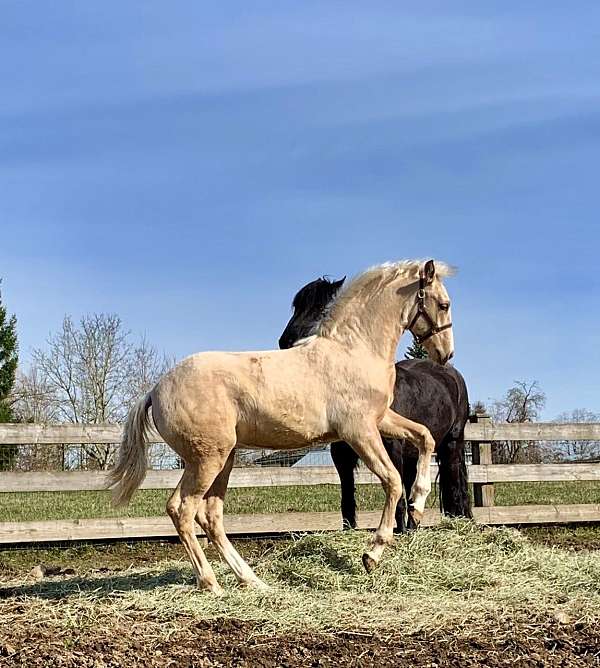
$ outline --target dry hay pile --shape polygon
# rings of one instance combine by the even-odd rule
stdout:
[[[353,642],[360,636],[398,638],[398,631],[413,638],[436,638],[456,644],[493,641],[494,647],[513,642],[516,637],[546,639],[555,632],[568,639],[569,634],[598,628],[600,619],[600,553],[569,551],[531,543],[514,529],[484,529],[466,521],[454,521],[398,539],[386,553],[381,567],[371,575],[365,575],[360,559],[367,536],[362,532],[344,532],[304,536],[278,544],[250,560],[258,575],[274,588],[266,594],[239,588],[225,565],[217,564],[217,576],[228,592],[220,599],[194,588],[191,569],[187,562],[164,562],[152,568],[127,570],[116,573],[47,579],[39,583],[5,581],[0,592],[0,655],[16,660],[39,631],[53,639],[55,651],[102,631],[105,636],[136,636],[138,648],[169,646],[168,638],[197,638],[207,631],[210,641],[224,625],[236,645],[236,628],[243,641],[260,645],[260,637],[319,636],[342,633]],[[594,661],[594,639],[585,650],[585,660]]]

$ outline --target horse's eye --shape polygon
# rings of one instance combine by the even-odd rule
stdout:
[[[448,311],[450,306],[449,303],[441,303],[439,306],[441,311]]]

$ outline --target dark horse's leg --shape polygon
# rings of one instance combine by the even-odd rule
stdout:
[[[330,449],[332,458],[340,479],[341,489],[341,509],[343,521],[343,529],[356,529],[357,525],[356,520],[355,486],[354,481],[354,470],[358,463],[358,456],[348,443],[340,441],[332,443]]]
[[[453,517],[463,517],[472,518],[471,503],[468,490],[468,484],[464,442],[462,434],[457,439],[450,433],[440,444],[437,454],[439,469],[440,501],[440,508],[444,514]]]
[[[405,478],[407,469],[406,464],[407,460],[405,451],[406,447],[402,440],[388,438],[384,437],[383,442],[387,452],[393,464],[400,474],[403,484],[403,494],[397,505],[395,514],[396,524],[395,533],[406,533],[407,529],[406,522],[406,500],[416,476],[416,460],[414,460],[414,467],[411,478],[410,464],[408,468],[409,470],[408,482]]]
[[[417,475],[418,453],[413,452],[411,447],[404,443],[403,463],[404,473],[403,480],[406,492],[405,499],[408,499]],[[407,523],[405,519],[405,515],[403,514],[404,529],[403,533],[414,530],[418,527],[407,513],[408,521]]]

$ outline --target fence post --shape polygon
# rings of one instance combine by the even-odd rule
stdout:
[[[473,483],[474,493],[474,503],[476,507],[487,507],[495,505],[495,500],[494,487],[493,483]],[[472,462],[474,465],[485,464],[492,464],[492,453],[491,442],[483,441],[474,441],[471,443],[472,449]],[[489,415],[478,414],[471,417],[471,422],[480,423],[490,423],[491,419]]]

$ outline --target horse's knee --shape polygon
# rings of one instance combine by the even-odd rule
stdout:
[[[399,474],[394,468],[393,470],[389,472],[388,476],[384,484],[384,488],[389,495],[394,497],[399,500],[403,494],[403,488],[402,481]]]

